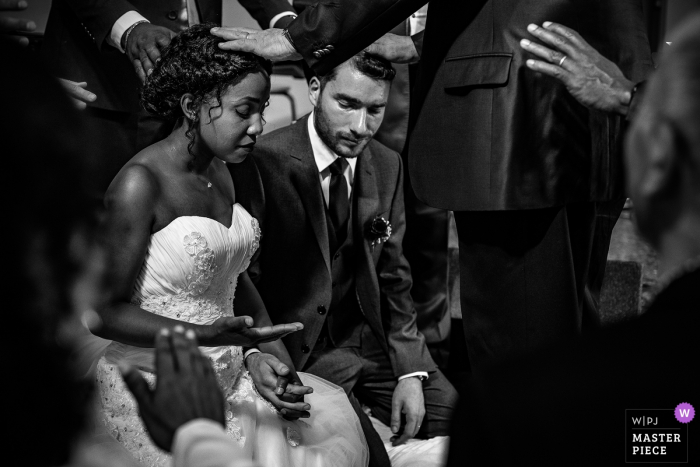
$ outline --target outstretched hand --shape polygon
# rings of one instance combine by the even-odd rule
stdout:
[[[154,443],[162,449],[170,452],[176,430],[187,422],[200,418],[210,419],[225,426],[224,409],[224,397],[208,358],[202,355],[198,348],[194,331],[188,330],[185,334],[183,326],[175,326],[173,333],[165,328],[158,333],[155,341],[157,386],[152,390],[137,369],[126,364],[119,365],[124,381],[138,403],[140,415]]]
[[[523,38],[520,43],[523,49],[542,59],[538,60],[531,59],[526,62],[527,67],[560,80],[579,103],[592,109],[626,115],[630,101],[634,84],[626,78],[616,64],[604,57],[584,40],[577,32],[557,23],[545,22],[542,27],[530,23],[527,30],[550,48]]]
[[[94,102],[97,98],[95,94],[87,90],[87,82],[75,82],[70,80],[59,78],[60,83],[73,102],[76,108],[81,109],[85,109],[88,103]]]
[[[296,375],[292,373],[288,367],[273,355],[261,352],[249,355],[246,360],[246,364],[258,392],[277,408],[284,417],[291,420],[309,417],[310,405],[304,402],[303,396],[314,392],[311,387],[303,386]]]
[[[25,46],[29,44],[29,39],[25,37],[12,36],[13,33],[32,32],[36,30],[36,24],[33,20],[22,19],[4,15],[0,15],[0,34],[8,34],[17,42],[21,45]],[[29,4],[24,0],[0,0],[0,12],[7,11],[18,11],[25,10]]]
[[[282,29],[273,28],[260,31],[247,28],[233,28],[217,27],[211,29],[211,33],[216,36],[227,40],[219,44],[220,49],[235,51],[253,53],[266,59],[272,61],[300,60],[302,57],[284,35]]]
[[[221,317],[208,326],[209,332],[205,333],[205,336],[200,337],[204,345],[211,346],[243,346],[250,347],[258,344],[277,340],[299,330],[303,329],[302,323],[293,323],[259,327],[261,328],[252,327],[254,323],[252,318],[245,316],[240,317]]]

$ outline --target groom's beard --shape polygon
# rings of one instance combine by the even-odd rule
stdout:
[[[358,135],[351,132],[339,131],[334,131],[332,123],[323,110],[322,105],[318,105],[314,110],[314,126],[320,138],[336,155],[346,158],[354,158],[360,155],[373,136],[373,133],[368,133],[364,135]]]

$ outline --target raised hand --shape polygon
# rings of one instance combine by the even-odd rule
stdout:
[[[546,21],[542,27],[530,23],[527,30],[550,48],[523,38],[520,43],[521,48],[544,60],[527,60],[526,67],[553,77],[561,81],[578,102],[592,109],[626,115],[630,101],[634,84],[625,77],[617,65],[604,57],[592,47],[576,32],[562,25]]]
[[[366,52],[383,58],[394,63],[415,63],[420,59],[414,43],[410,36],[402,36],[390,33],[387,33],[365,49]]]
[[[246,28],[229,28],[219,27],[211,29],[211,33],[228,41],[219,44],[220,49],[244,52],[250,52],[272,61],[300,60],[302,57],[295,49],[288,39],[284,35],[282,29],[273,28],[260,31]]]
[[[200,418],[210,419],[225,426],[224,409],[224,398],[209,359],[203,356],[197,347],[194,331],[188,330],[185,334],[183,326],[175,326],[173,333],[165,328],[158,333],[155,344],[157,385],[154,390],[150,389],[147,383],[136,368],[123,364],[119,365],[124,381],[138,403],[140,415],[154,443],[162,449],[170,451],[176,430],[189,421]]]
[[[96,101],[96,95],[86,89],[87,83],[85,82],[76,82],[69,80],[59,78],[60,83],[73,102],[76,108],[81,109],[81,110],[86,108],[86,104]]]
[[[146,78],[152,71],[154,65],[160,57],[160,51],[169,44],[176,33],[167,28],[149,23],[141,23],[136,25],[128,36],[125,46],[125,51],[141,81],[145,82]]]
[[[391,431],[396,435],[399,433],[401,424],[401,414],[406,415],[406,424],[403,428],[401,435],[392,437],[392,445],[396,446],[404,443],[415,436],[418,432],[426,412],[425,410],[423,390],[421,380],[416,377],[409,377],[399,381],[394,391],[392,398]]]
[[[25,32],[33,32],[36,28],[36,23],[31,20],[17,18],[1,15],[0,18],[0,34],[9,34]],[[0,12],[7,11],[20,11],[26,9],[29,4],[24,0],[0,0]],[[29,45],[29,39],[25,37],[13,37],[13,40],[24,46]]]
[[[218,319],[213,323],[207,327],[208,331],[200,338],[206,346],[254,346],[257,344],[274,341],[294,332],[303,329],[303,325],[299,323],[282,324],[257,328],[253,327],[253,320],[249,317],[244,316],[242,317],[223,317]]]
[[[313,393],[312,387],[303,386],[296,376],[291,373],[288,367],[273,355],[260,352],[249,355],[246,359],[246,365],[259,393],[274,405],[286,419],[309,418],[310,405],[304,402],[303,395]]]

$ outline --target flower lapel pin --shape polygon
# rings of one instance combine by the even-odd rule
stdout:
[[[376,245],[388,241],[392,233],[392,227],[390,222],[382,217],[376,216],[370,224],[369,232],[368,236],[371,243],[371,247],[373,251]]]

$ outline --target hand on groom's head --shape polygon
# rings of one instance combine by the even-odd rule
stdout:
[[[225,427],[224,410],[224,398],[210,361],[199,351],[194,332],[189,329],[186,333],[182,326],[176,326],[173,331],[164,329],[156,336],[156,374],[158,379],[155,389],[151,389],[137,369],[129,365],[121,364],[119,366],[126,384],[138,403],[141,418],[155,444],[166,451],[171,451],[173,439],[178,428],[192,420],[204,418],[216,421]]]

